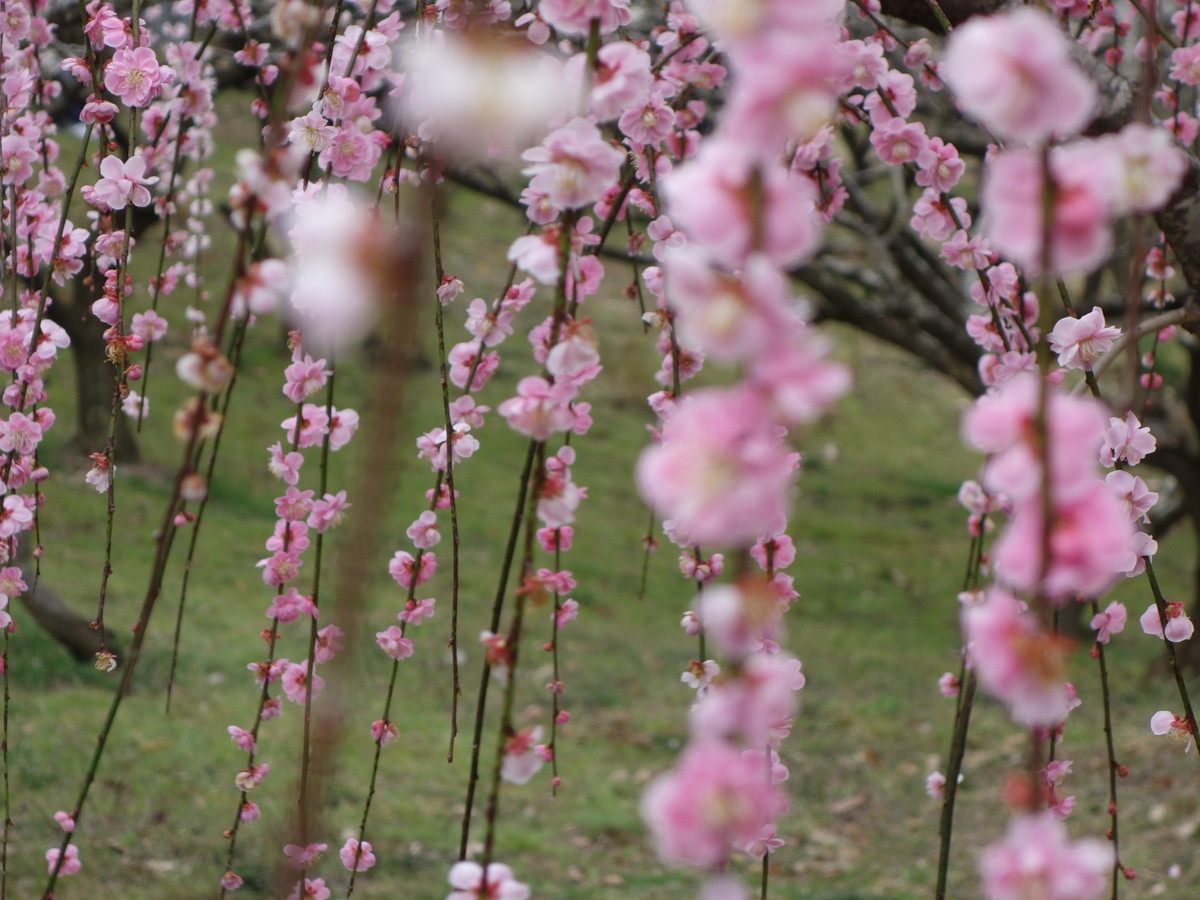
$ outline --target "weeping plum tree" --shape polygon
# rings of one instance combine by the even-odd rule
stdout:
[[[4,491],[0,530],[6,562],[37,555],[37,510],[55,496],[37,447],[56,420],[46,375],[64,348],[103,364],[108,429],[85,480],[107,499],[109,525],[96,612],[97,667],[119,672],[91,761],[47,861],[46,899],[107,873],[85,869],[77,844],[170,570],[190,571],[210,487],[227,463],[218,457],[248,331],[286,305],[294,323],[280,385],[293,410],[266,466],[281,483],[260,569],[269,625],[244,718],[227,732],[244,757],[210,889],[219,896],[246,887],[246,840],[267,803],[295,808],[271,896],[348,897],[376,865],[371,804],[399,729],[394,690],[441,600],[458,650],[459,517],[486,515],[455,489],[455,471],[484,449],[487,422],[526,440],[489,620],[461,627],[482,632],[480,670],[453,671],[454,697],[475,680],[458,858],[445,860],[452,897],[524,898],[538,891],[494,855],[505,794],[551,765],[566,722],[558,631],[589,612],[575,600],[569,553],[588,497],[571,472],[593,426],[588,386],[603,374],[590,317],[613,255],[633,262],[642,323],[656,334],[662,363],[647,391],[658,425],[631,477],[680,557],[695,600],[682,625],[698,646],[682,677],[696,692],[679,761],[646,789],[641,810],[661,859],[705,874],[707,897],[749,896],[729,865],[735,855],[762,859],[760,895],[768,894],[788,771],[780,757],[806,677],[778,628],[795,592],[788,522],[799,457],[789,438],[850,390],[849,372],[832,359],[814,321],[838,318],[905,348],[980,397],[963,422],[964,440],[981,454],[981,480],[963,485],[972,562],[962,594],[963,664],[939,683],[956,707],[945,771],[929,781],[943,802],[934,897],[945,897],[958,780],[977,691],[1001,701],[1030,745],[1027,760],[1009,779],[1010,823],[998,823],[980,862],[984,897],[1117,897],[1129,871],[1117,840],[1121,763],[1113,747],[1106,653],[1129,613],[1102,595],[1121,577],[1146,583],[1140,630],[1161,641],[1180,700],[1152,717],[1149,730],[1192,746],[1197,728],[1181,659],[1194,631],[1183,603],[1164,596],[1154,572],[1155,534],[1145,529],[1158,497],[1134,471],[1144,459],[1175,475],[1179,500],[1157,523],[1198,515],[1196,376],[1165,380],[1160,353],[1196,358],[1190,288],[1200,274],[1196,217],[1197,9],[1057,1],[1049,11],[987,3],[697,0],[635,5],[624,0],[254,3],[238,0],[76,6],[4,1],[0,18],[5,315],[0,315],[0,366],[9,373],[0,428]],[[149,428],[147,385],[178,377],[193,394],[170,417],[180,450],[128,648],[108,643],[105,612],[129,416]],[[331,455],[357,440],[372,461],[393,453],[419,324],[437,334],[441,413],[416,442],[430,485],[400,548],[379,541],[392,494],[387,473],[361,485],[331,483]],[[1088,608],[1107,735],[1108,836],[1071,836],[1060,741],[1081,696],[1064,678],[1071,647],[1057,631],[1064,610]],[[464,281],[443,268],[438,198],[448,177],[513,201],[527,221],[510,245],[511,277],[493,297],[463,302]],[[324,778],[355,653],[390,673],[370,728],[371,769],[357,826],[330,864]],[[236,182],[226,198],[211,197],[217,68],[232,59],[253,88],[258,139],[236,153]],[[548,722],[523,728],[515,717],[532,597],[553,605]],[[406,599],[371,648],[358,647],[368,572],[387,569]],[[338,405],[335,370],[371,338],[383,373],[358,410]],[[503,351],[519,381],[493,413],[475,399],[502,364],[502,345],[528,317],[533,360]],[[225,202],[235,250],[216,284],[199,264],[214,200]],[[265,758],[258,741],[288,707],[302,711],[302,738],[294,761]],[[53,109],[66,90],[79,94],[79,156],[64,159]],[[152,383],[153,348],[171,328],[187,333],[191,348]],[[352,533],[338,590],[328,585],[326,534],[341,527]],[[37,592],[28,569],[0,568],[3,601]],[[281,798],[268,774],[290,764],[298,772],[296,796]],[[691,387],[706,359],[725,363],[726,383]],[[21,636],[5,631],[4,678],[21,663]],[[304,646],[301,661],[282,657],[283,641]],[[46,76],[56,56],[69,86]],[[16,826],[5,814],[3,855]]]

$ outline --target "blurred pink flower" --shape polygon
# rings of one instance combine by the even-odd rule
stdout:
[[[1065,827],[1052,813],[1042,812],[1018,818],[1010,827],[1006,836],[986,849],[980,860],[984,897],[988,900],[1027,900],[1033,896],[1049,900],[1097,900],[1105,895],[1107,878],[1113,866],[1113,847],[1098,840],[1069,841]]]
[[[1097,101],[1096,89],[1084,72],[1071,60],[1069,42],[1054,19],[1037,8],[1022,7],[1014,11],[986,17],[976,17],[956,28],[948,41],[945,57],[938,67],[938,75],[951,88],[965,112],[1003,140],[1029,144],[1045,143],[1053,136],[1068,137],[1079,133],[1089,120]]]

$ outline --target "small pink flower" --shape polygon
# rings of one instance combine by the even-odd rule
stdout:
[[[1185,752],[1189,752],[1195,745],[1195,737],[1190,724],[1186,719],[1166,710],[1162,710],[1157,712],[1152,716],[1150,726],[1153,733],[1160,736],[1167,736],[1173,740],[1183,742]]]
[[[1053,726],[1066,717],[1069,710],[1069,698],[1065,682],[1066,670],[1066,644],[1061,638],[1041,632],[1022,604],[999,588],[992,588],[984,604],[963,609],[963,620],[969,658],[982,689],[1008,705],[1014,720],[1029,726]]]
[[[441,539],[436,513],[430,510],[425,510],[419,516],[415,522],[406,530],[406,534],[419,549],[429,549],[437,545]]]
[[[938,689],[942,696],[948,699],[954,699],[958,697],[961,689],[961,682],[958,676],[950,672],[946,672],[938,679]]]
[[[306,869],[327,849],[327,844],[321,843],[314,843],[303,847],[292,844],[285,845],[284,852],[288,859],[288,864],[294,869]]]
[[[372,739],[382,746],[387,744],[394,740],[398,735],[398,729],[395,724],[385,720],[377,720],[371,724],[371,731]]]
[[[642,798],[642,811],[655,838],[660,856],[669,863],[685,863],[705,868],[720,866],[728,856],[731,844],[741,845],[755,841],[787,803],[767,776],[763,760],[745,756],[737,749],[723,742],[705,741],[691,744],[685,749],[675,769],[652,782]]]
[[[67,876],[75,874],[82,868],[77,847],[72,844],[67,847],[60,866],[60,848],[52,848],[46,851],[45,856],[48,866],[48,870],[52,874],[57,870],[60,875]]]
[[[227,729],[232,741],[241,750],[251,753],[255,753],[257,749],[255,740],[252,733],[236,726],[230,725]]]
[[[1088,122],[1098,99],[1093,83],[1071,59],[1069,42],[1056,21],[1040,9],[1024,8],[992,16],[974,18],[955,29],[948,42],[945,57],[937,69],[940,77],[952,89],[964,111],[1002,139],[1028,144],[1043,143],[1054,135],[1070,136],[1078,133]]]
[[[1123,631],[1127,620],[1127,613],[1123,604],[1113,600],[1104,611],[1097,614],[1091,620],[1090,627],[1098,631],[1096,641],[1100,643],[1108,643],[1112,635]]]
[[[449,873],[448,880],[453,890],[445,900],[528,900],[530,893],[529,887],[523,883],[516,881],[510,868],[506,865],[499,863],[490,863],[487,869],[485,878],[483,867],[473,861],[461,861],[454,864]]]
[[[116,51],[104,70],[104,85],[109,92],[115,95],[126,105],[132,107],[144,107],[161,94],[163,87],[174,80],[175,72],[169,66],[159,66],[153,48],[139,47],[135,49],[122,48]]]
[[[594,123],[582,118],[578,118],[548,134],[541,145],[525,151],[521,158],[532,164],[523,173],[532,176],[530,188],[545,194],[551,204],[559,210],[579,208],[599,199],[606,188],[617,180],[624,154],[606,141]]]
[[[346,491],[342,490],[335,494],[328,493],[322,498],[314,502],[307,518],[307,525],[322,534],[341,524],[344,518],[344,512],[352,505],[346,501]]]
[[[397,551],[389,564],[389,573],[398,585],[406,590],[424,583],[433,575],[437,567],[436,555],[432,552],[426,551],[420,554],[419,564],[412,555],[405,551]]]
[[[1091,370],[1093,364],[1100,355],[1109,350],[1122,331],[1114,326],[1106,326],[1103,311],[1095,306],[1092,311],[1078,318],[1068,316],[1058,321],[1048,337],[1051,350],[1058,354],[1059,365],[1069,369]]]
[[[351,871],[364,871],[374,866],[377,861],[372,851],[372,843],[364,841],[360,843],[357,839],[352,838],[347,840],[339,852],[339,856],[344,866]]]
[[[1106,880],[1113,866],[1112,846],[1097,840],[1069,841],[1065,827],[1052,813],[1043,812],[1022,817],[1013,822],[1004,838],[987,848],[980,860],[984,896],[989,900],[1025,900],[1034,896],[1064,900],[1097,900],[1104,895]]]
[[[752,544],[763,535],[783,532],[797,459],[781,441],[778,430],[764,402],[751,391],[707,389],[688,394],[663,427],[661,442],[644,451],[636,470],[638,486],[644,498],[657,513],[702,545]]]
[[[93,196],[111,209],[116,210],[124,209],[128,205],[143,207],[150,205],[152,198],[146,186],[156,184],[159,180],[158,176],[145,177],[146,165],[144,158],[134,155],[124,162],[114,155],[108,155],[101,161],[100,170],[102,177],[95,186]]]
[[[1100,463],[1107,467],[1111,467],[1119,460],[1135,466],[1156,450],[1156,440],[1149,428],[1143,426],[1131,410],[1123,419],[1109,418],[1109,428],[1105,431],[1104,442],[1100,451]]]
[[[226,871],[220,881],[220,886],[225,890],[234,891],[240,889],[244,883],[243,879],[232,871]]]
[[[508,423],[511,428],[536,440],[546,440],[552,433],[571,431],[576,421],[569,405],[576,392],[574,388],[564,384],[552,384],[545,379],[537,376],[529,376],[522,379],[517,385],[517,396],[508,399],[499,404],[497,411]]]
[[[235,778],[235,784],[240,791],[247,792],[256,787],[264,780],[269,771],[269,764],[264,763],[246,768],[241,770]]]
[[[303,456],[298,451],[284,452],[280,443],[276,442],[268,450],[271,455],[268,465],[269,471],[277,477],[282,479],[286,484],[295,485],[299,479],[299,471],[303,461]]]
[[[418,600],[411,600],[406,603],[405,608],[396,616],[400,621],[415,625],[419,625],[426,619],[435,615],[436,600],[432,598],[425,598]]]
[[[303,661],[299,663],[289,663],[281,679],[281,684],[285,694],[290,701],[299,705],[304,705],[309,695],[308,669],[307,662]],[[314,696],[320,693],[324,685],[324,680],[314,672],[312,678],[312,692]]]
[[[65,833],[72,833],[75,829],[75,824],[74,817],[70,814],[64,811],[59,811],[54,814],[53,818],[60,826]]]
[[[1167,602],[1166,607],[1166,627],[1164,631],[1161,617],[1156,604],[1151,604],[1139,618],[1139,623],[1146,634],[1163,638],[1175,643],[1189,640],[1194,632],[1194,625],[1186,613],[1184,604],[1180,602]]]
[[[539,726],[531,729],[523,729],[507,737],[505,741],[500,773],[502,778],[509,783],[520,785],[527,783],[542,767],[543,761],[536,752],[537,742],[541,740],[542,730]]]
[[[925,783],[925,789],[930,798],[936,801],[942,801],[944,797],[944,789],[946,782],[945,776],[940,772],[934,772],[927,776]]]
[[[400,628],[396,626],[390,626],[387,630],[377,633],[376,640],[381,649],[390,657],[395,660],[410,658],[414,653],[412,641],[404,637]]]

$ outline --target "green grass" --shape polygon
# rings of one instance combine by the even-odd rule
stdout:
[[[901,900],[932,895],[937,809],[923,793],[924,775],[942,765],[953,709],[936,693],[936,677],[958,665],[957,594],[968,544],[955,492],[980,464],[956,437],[965,397],[913,362],[862,337],[837,332],[839,351],[855,365],[857,386],[829,418],[800,435],[805,461],[792,526],[799,553],[792,571],[802,596],[788,615],[786,645],[801,657],[808,679],[801,713],[783,750],[792,805],[779,830],[789,843],[772,859],[773,896],[803,900]],[[564,704],[573,716],[559,743],[562,790],[552,798],[546,771],[524,788],[503,787],[496,852],[541,899],[598,900],[695,896],[697,877],[658,863],[637,811],[648,779],[670,767],[684,741],[690,692],[678,679],[696,647],[677,626],[691,599],[666,542],[651,558],[647,592],[638,596],[646,515],[628,474],[645,441],[656,356],[633,304],[616,296],[627,274],[610,262],[611,295],[588,301],[606,371],[584,394],[594,406],[595,430],[579,441],[575,478],[589,489],[566,565],[579,580],[580,619],[563,632]],[[238,797],[232,782],[245,757],[227,740],[226,725],[248,726],[258,694],[244,665],[262,657],[263,611],[272,597],[255,566],[274,521],[265,451],[291,410],[279,390],[285,358],[276,322],[265,320],[248,346],[193,573],[171,714],[163,711],[184,542],[178,542],[133,691],[124,702],[77,835],[84,871],[62,882],[55,896],[168,900],[213,895]],[[394,717],[402,734],[385,752],[368,835],[381,863],[358,881],[356,896],[442,898],[456,853],[480,657],[476,637],[486,624],[526,443],[492,413],[477,456],[461,466],[463,700],[454,762],[446,763],[450,700],[448,546],[439,545],[438,617],[412,632],[417,654],[402,664]],[[415,457],[414,436],[440,422],[437,380],[428,347],[426,364],[410,375],[373,372],[365,357],[339,367],[339,406],[361,406],[374,377],[407,380],[406,437],[386,460],[365,458],[365,433],[332,461],[330,489],[348,488],[357,504],[389,465],[400,473],[398,496],[378,529],[380,545],[340,695],[332,684],[323,698],[346,713],[315,827],[332,850],[317,871],[342,891],[345,875],[334,853],[360,819],[373,748],[367,729],[381,711],[389,663],[373,646],[373,633],[392,624],[402,597],[385,570],[432,479]],[[44,881],[43,852],[61,837],[49,815],[73,804],[115,681],[73,661],[33,626],[22,622],[10,650],[12,834],[8,878],[12,897],[37,897]],[[1122,797],[1125,861],[1141,873],[1123,897],[1149,897],[1171,862],[1196,875],[1176,829],[1195,822],[1193,762],[1147,733],[1149,714],[1174,705],[1171,686],[1151,669],[1160,647],[1134,626],[1112,646],[1118,752],[1131,769]],[[116,556],[107,621],[125,641],[145,590],[151,542],[180,452],[167,423],[184,393],[171,372],[186,344],[177,327],[157,355],[152,383],[153,419],[141,437],[147,463],[119,474]],[[81,482],[86,467],[63,448],[69,429],[61,425],[46,442],[46,460],[54,471],[42,520],[46,579],[82,611],[92,609],[102,562],[105,500]],[[998,785],[1020,760],[1025,741],[996,706],[984,701],[972,731],[957,831],[953,896],[976,896],[973,853],[1005,829]],[[259,748],[272,773],[255,794],[264,818],[242,830],[235,867],[248,881],[240,896],[268,897],[296,792],[300,709],[287,703],[284,718],[265,727]],[[445,222],[447,269],[465,278],[468,293],[451,309],[449,342],[459,340],[463,301],[497,292],[506,271],[502,236],[517,223],[511,210],[454,194]],[[1074,833],[1104,833],[1095,667],[1080,653],[1074,675],[1086,703],[1072,718],[1065,751],[1076,761]],[[548,618],[545,609],[530,612],[530,635],[517,676],[517,719],[524,725],[548,721]],[[548,312],[541,296],[504,349],[507,363],[479,400],[494,408],[532,368],[522,333]],[[1181,535],[1163,549],[1160,574],[1171,595],[1184,597],[1191,540]],[[331,538],[323,597],[336,603],[341,565],[353,553],[344,530]],[[1149,600],[1142,582],[1118,588],[1135,617]],[[307,653],[293,625],[285,630],[280,653],[297,660]],[[494,707],[484,734],[484,769],[491,767],[496,728]],[[69,397],[69,364],[55,370],[51,393]]]

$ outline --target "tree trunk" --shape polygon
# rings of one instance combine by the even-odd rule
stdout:
[[[71,299],[60,297],[49,308],[49,316],[65,330],[70,338],[76,385],[76,415],[74,445],[82,455],[103,452],[108,442],[112,413],[113,398],[117,383],[117,368],[105,357],[104,324],[90,314],[87,289],[80,279],[74,283]],[[140,461],[140,451],[127,417],[118,411],[116,423],[116,458],[119,463],[135,463]]]

